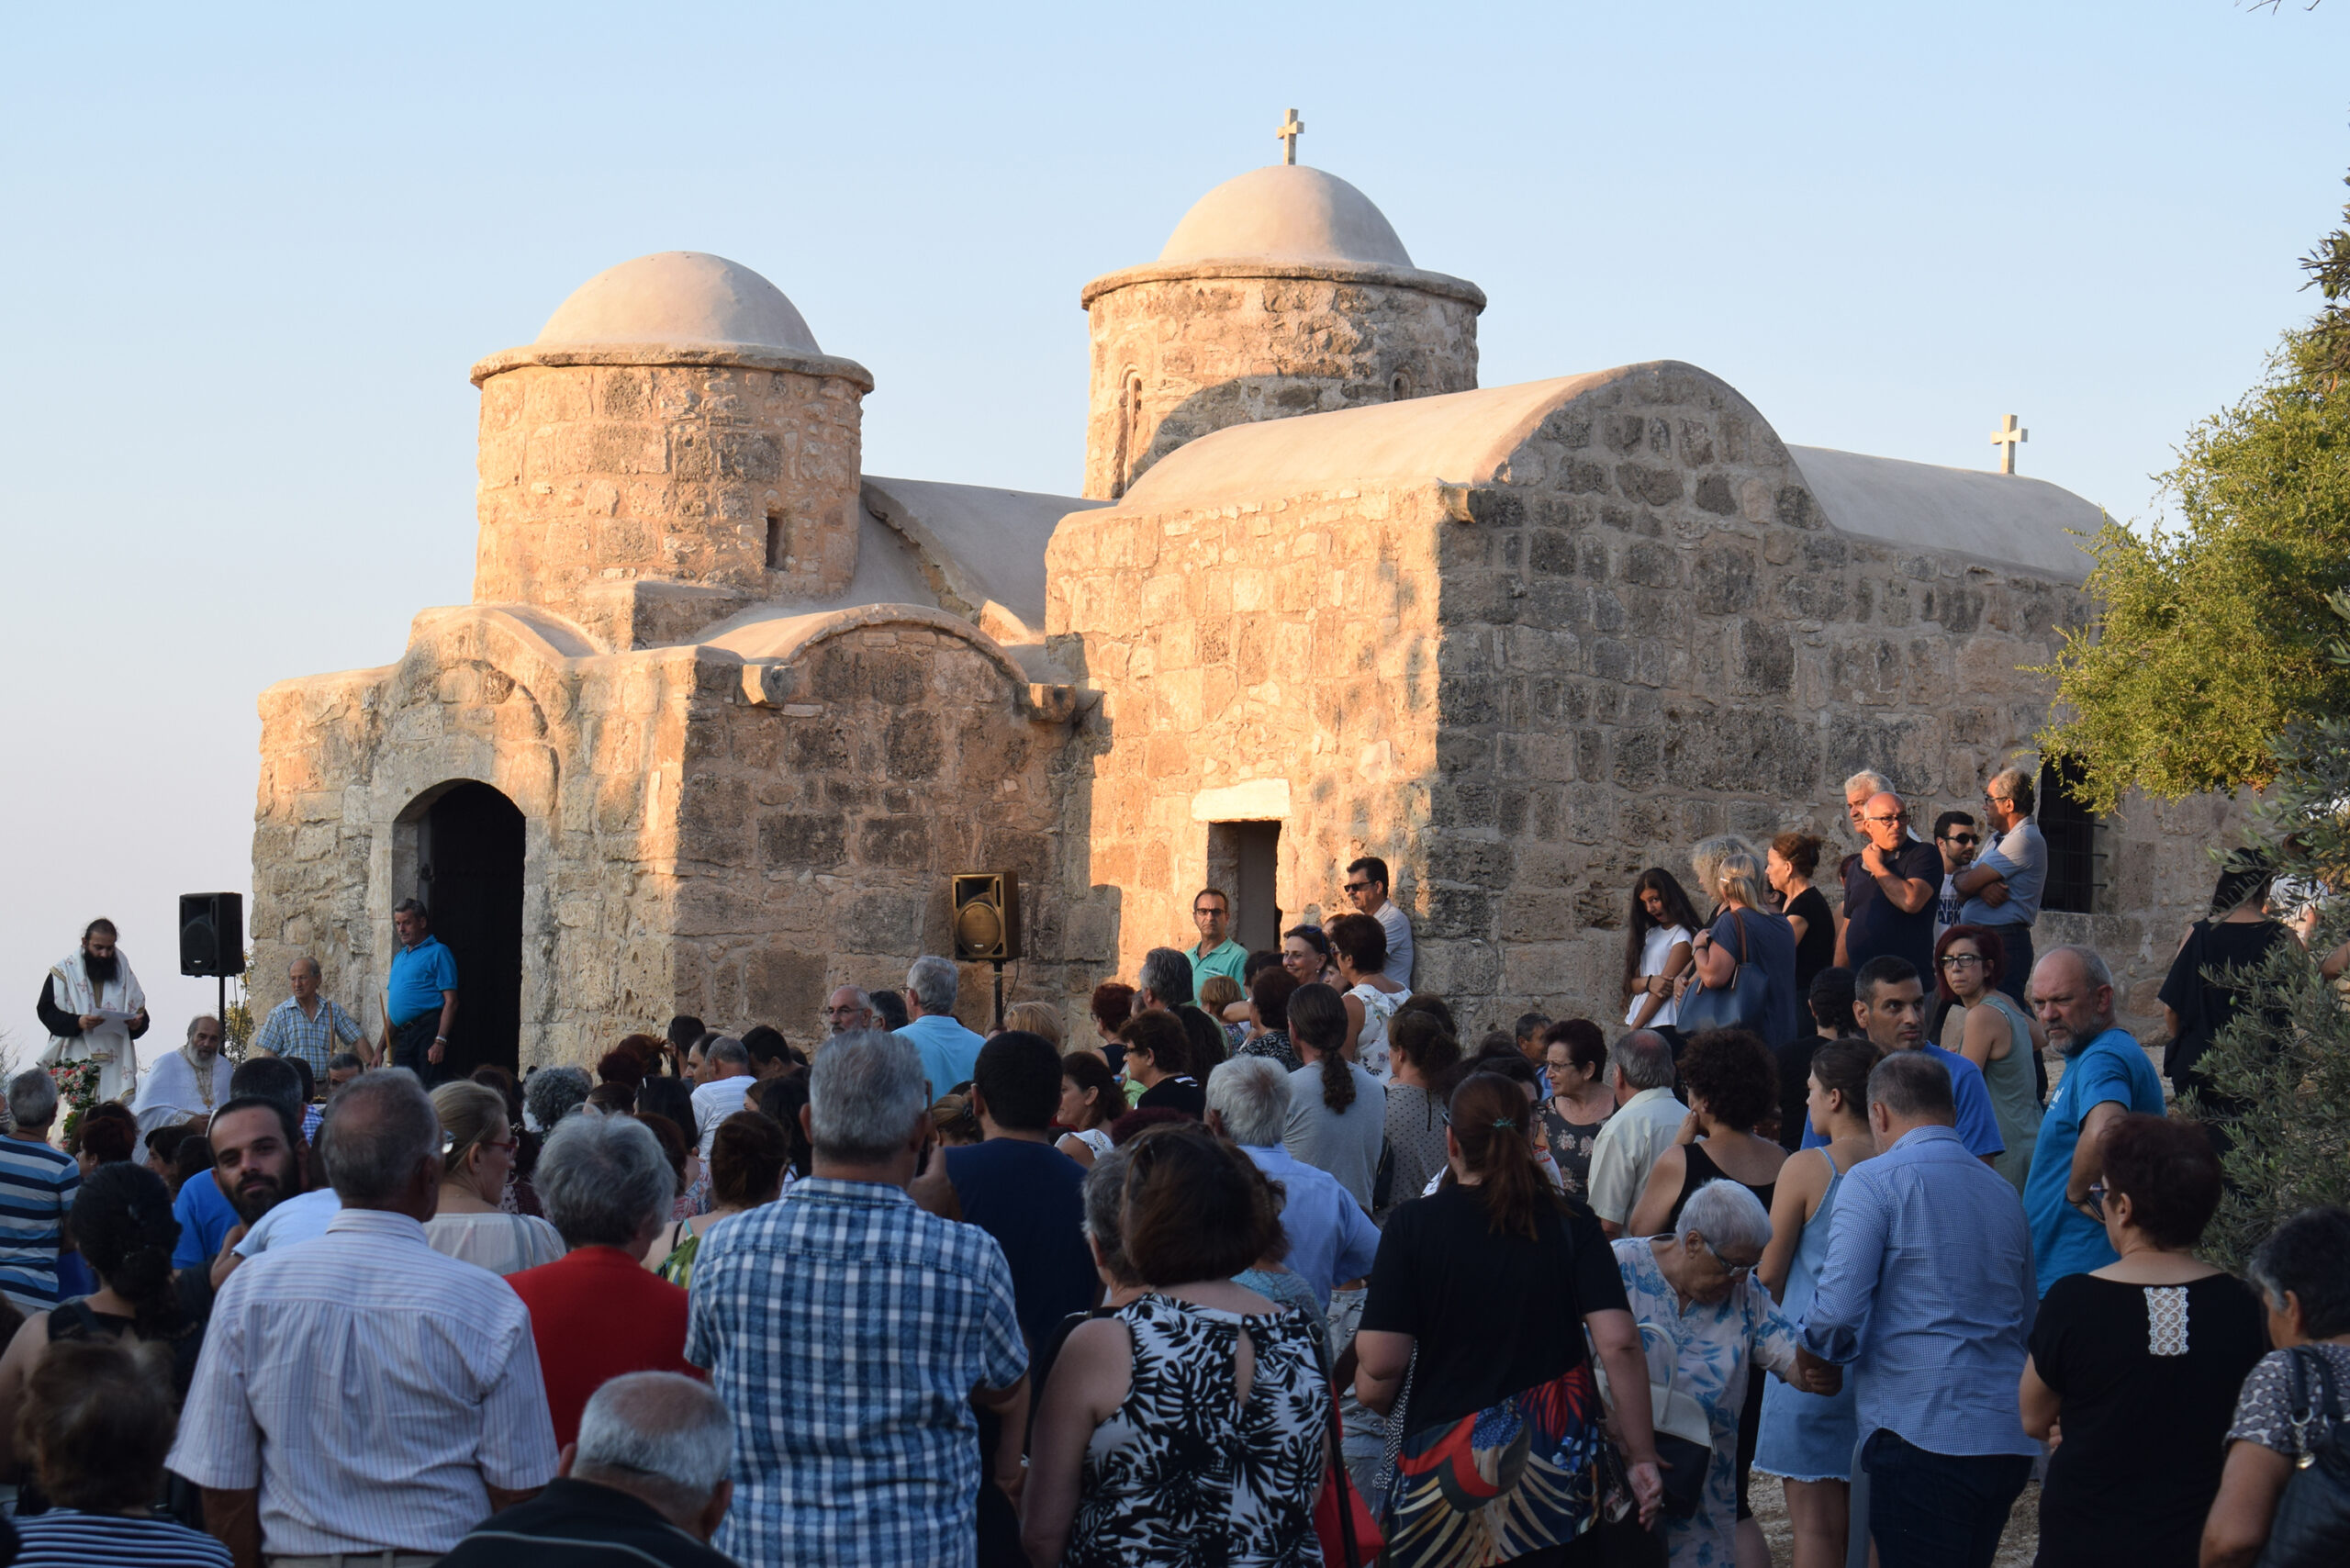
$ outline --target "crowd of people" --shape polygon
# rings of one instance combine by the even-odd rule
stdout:
[[[2311,1461],[2350,1447],[2333,1391],[2350,1378],[2350,1212],[2313,1209],[2280,1227],[2240,1282],[2196,1255],[2222,1189],[2212,1129],[2175,1118],[2096,951],[2031,942],[2046,862],[2022,774],[1986,786],[1990,836],[1952,811],[1919,842],[1886,779],[1856,776],[1840,905],[1819,892],[1820,839],[1713,837],[1634,879],[1611,1022],[1530,1014],[1471,1036],[1444,998],[1414,987],[1411,929],[1377,857],[1347,868],[1348,913],[1244,951],[1223,890],[1194,897],[1195,935],[1095,988],[1076,1027],[1048,1002],[1019,1002],[986,1034],[960,1021],[956,965],[916,956],[896,989],[839,988],[800,1047],[766,1024],[727,1036],[689,1016],[620,1037],[596,1063],[442,1076],[459,991],[420,909],[402,908],[403,1000],[372,1043],[305,957],[241,1063],[209,1016],[141,1079],[128,1067],[148,1019],[111,925],[95,922],[42,991],[49,1057],[9,1081],[0,1158],[0,1484],[14,1483],[6,1560],[37,1565],[829,1564],[1766,1564],[1753,1488],[1783,1486],[1797,1568],[1843,1563],[1863,1533],[1884,1566],[1987,1564],[2036,1470],[2042,1563],[2306,1562]],[[2234,1002],[2219,965],[2271,946],[2262,878],[2232,868],[2164,989],[2182,1083]]]

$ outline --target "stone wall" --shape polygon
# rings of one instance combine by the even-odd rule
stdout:
[[[1469,389],[1476,386],[1476,319],[1483,297],[1468,285],[1450,294],[1348,278],[1342,269],[1323,268],[1318,275],[1147,275],[1088,294],[1091,362],[1084,497],[1114,499],[1158,459],[1191,440],[1228,425]]]
[[[526,364],[492,375],[481,386],[476,602],[532,602],[584,622],[583,599],[597,586],[648,578],[737,591],[747,599],[841,593],[855,572],[862,391],[854,378],[723,365]],[[778,527],[778,566],[767,567],[770,519]]]

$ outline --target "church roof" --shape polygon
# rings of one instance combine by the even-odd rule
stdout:
[[[1353,486],[1492,483],[1553,411],[1624,378],[1655,374],[1699,375],[1744,407],[1736,391],[1693,365],[1662,362],[1583,375],[1231,426],[1188,442],[1149,467],[1117,504],[1143,511],[1264,500]],[[1841,532],[1962,555],[2077,584],[2089,563],[2066,529],[2093,533],[2103,519],[2096,505],[2045,481],[1807,447],[1787,450],[1830,525]]]
[[[1194,204],[1176,227],[1158,257],[1160,263],[1238,260],[1366,264],[1410,268],[1414,263],[1396,232],[1380,209],[1359,189],[1318,167],[1276,164],[1255,169],[1218,185]]]
[[[976,616],[991,603],[1009,612],[1034,635],[1042,635],[1046,594],[1046,551],[1058,522],[1071,512],[1110,505],[1105,501],[978,486],[864,476],[866,508],[912,541],[936,577],[942,598],[960,600]]]

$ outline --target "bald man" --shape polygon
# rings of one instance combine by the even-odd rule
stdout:
[[[1933,919],[1942,875],[1941,856],[1932,844],[1918,840],[1908,832],[1908,809],[1899,796],[1882,790],[1863,802],[1858,821],[1866,841],[1860,854],[1846,862],[1843,874],[1844,902],[1836,951],[1836,965],[1856,970],[1876,957],[1890,956],[1907,959],[1922,978],[1933,975]]]

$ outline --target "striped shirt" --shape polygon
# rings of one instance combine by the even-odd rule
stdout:
[[[983,1230],[923,1213],[899,1187],[812,1177],[795,1183],[782,1199],[726,1220],[709,1231],[695,1258],[685,1360],[704,1368],[735,1420],[734,1502],[712,1544],[749,1568],[817,1562],[832,1568],[967,1568],[976,1561],[976,1501],[980,1477],[971,1390],[1013,1386],[1027,1366],[1010,1271],[999,1244]]]
[[[62,1226],[80,1184],[76,1160],[43,1141],[10,1136],[0,1137],[0,1294],[25,1310],[45,1309],[58,1301],[57,1261]]]
[[[311,1068],[316,1081],[324,1084],[329,1058],[341,1047],[347,1047],[364,1040],[364,1031],[352,1017],[330,998],[319,997],[317,1017],[306,1017],[297,999],[288,997],[267,1014],[252,1043],[254,1048],[284,1058],[299,1058]]]
[[[168,1466],[201,1487],[260,1491],[260,1520],[265,1554],[304,1556],[398,1551],[443,1554],[491,1512],[487,1487],[518,1492],[542,1486],[554,1474],[557,1454],[527,1310],[500,1278],[433,1251],[414,1218],[380,1210],[343,1209],[320,1237],[301,1246],[273,1249],[240,1267],[219,1292]]]
[[[89,1514],[60,1508],[14,1521],[22,1547],[13,1562],[19,1568],[232,1568],[232,1560],[225,1546],[208,1535],[165,1519]]]

